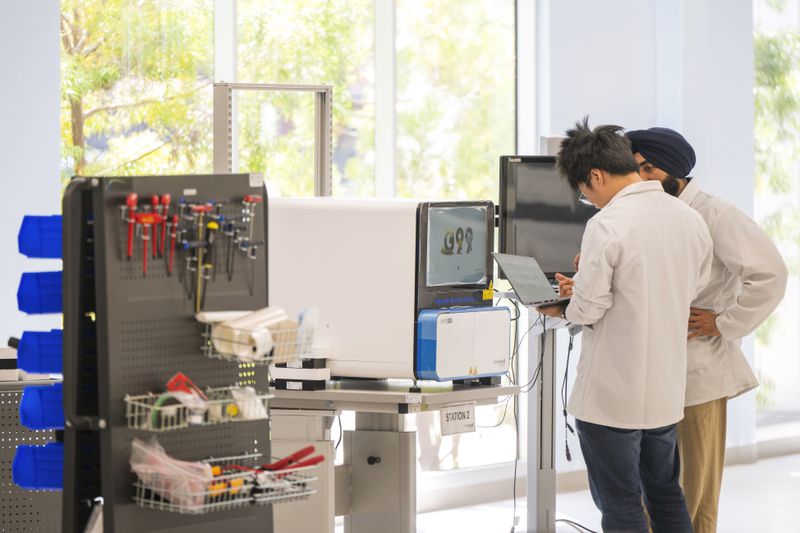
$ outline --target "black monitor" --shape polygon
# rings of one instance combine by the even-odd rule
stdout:
[[[534,257],[548,277],[552,278],[558,272],[570,276],[574,274],[574,258],[579,252],[586,221],[598,212],[596,208],[579,202],[579,194],[571,189],[567,181],[561,177],[556,168],[555,156],[501,156],[500,161],[500,238],[499,251],[503,253]]]

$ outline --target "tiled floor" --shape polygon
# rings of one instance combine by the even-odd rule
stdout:
[[[800,454],[761,461],[757,464],[737,466],[726,469],[720,506],[719,533],[781,533],[800,532]],[[506,533],[511,531],[512,521],[512,502],[506,501],[465,508],[418,515],[417,533]],[[573,519],[596,531],[600,531],[599,514],[592,503],[589,492],[559,494],[557,501],[557,516]],[[521,520],[515,531],[525,532],[525,501],[522,497],[517,503],[517,513]],[[573,528],[564,524],[557,524],[556,532],[575,532]]]

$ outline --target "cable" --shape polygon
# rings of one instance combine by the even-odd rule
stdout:
[[[543,327],[544,325],[543,315],[539,315],[541,316],[535,321],[530,326],[519,340],[518,342],[515,341],[515,348],[512,354],[511,361],[512,364],[517,357],[520,349],[525,338],[537,325],[541,323]],[[512,379],[512,384],[516,385],[516,379]]]
[[[567,519],[556,519],[555,521],[556,523],[561,522],[566,524],[572,527],[578,531],[582,533],[599,533],[577,522]]]
[[[514,417],[515,439],[516,451],[514,465],[513,486],[512,490],[513,504],[513,518],[511,530],[511,533],[514,533],[517,520],[516,510],[517,504],[516,492],[517,476],[518,465],[520,452],[519,445],[518,409],[518,404],[515,396],[513,412]]]
[[[546,329],[546,317],[542,314],[540,317],[543,330],[543,333],[540,337],[540,355],[538,364],[530,381],[521,387],[520,393],[525,393],[529,392],[533,389],[541,371],[543,366],[545,346],[545,337],[544,332]]]
[[[575,433],[573,428],[569,423],[566,405],[568,400],[568,387],[569,371],[570,357],[573,347],[574,335],[570,335],[564,377],[562,384],[561,391],[562,413],[563,413],[565,426],[564,434],[565,454],[568,461],[571,462],[572,459],[568,443],[568,431],[574,435]]]
[[[337,415],[337,419],[339,428],[339,433],[340,433],[335,446],[335,452],[339,450],[338,449],[342,441],[343,434],[343,430],[341,420],[341,415]]]
[[[504,401],[505,402],[505,406],[503,414],[500,420],[497,424],[491,425],[479,426],[477,427],[483,429],[492,428],[496,428],[502,425],[505,421],[508,408],[508,404],[513,397],[513,395],[509,395]]]

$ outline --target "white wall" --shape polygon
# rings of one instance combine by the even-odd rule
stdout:
[[[0,159],[2,163],[2,189],[0,216],[0,247],[3,257],[0,267],[0,345],[4,345],[9,336],[17,336],[24,330],[47,329],[60,326],[60,316],[43,316],[29,317],[17,310],[16,293],[21,273],[27,271],[60,269],[60,261],[29,260],[18,253],[17,236],[22,216],[26,214],[60,214],[59,131],[60,89],[59,84],[59,0],[3,0],[0,4],[0,70],[2,77],[0,88]]]
[[[536,62],[536,132],[541,136],[559,135],[585,115],[590,115],[592,124],[613,123],[632,129],[665,126],[681,131],[694,146],[699,157],[694,173],[702,188],[729,199],[750,215],[753,208],[754,156],[753,139],[753,18],[751,0],[618,0],[599,2],[595,0],[538,0],[536,14],[538,32]],[[749,446],[755,442],[755,401],[752,394],[730,403],[728,446]],[[566,464],[563,452],[563,420],[557,426],[558,470],[565,471],[583,467],[580,458]],[[752,342],[747,340],[744,347],[752,361]],[[578,450],[578,444],[570,439],[571,449]],[[559,376],[563,375],[563,360],[558,368]]]

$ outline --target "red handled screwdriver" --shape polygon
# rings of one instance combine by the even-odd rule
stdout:
[[[154,224],[152,234],[152,254],[154,258],[157,257],[158,249],[158,226]],[[151,200],[153,211],[157,216],[160,212],[159,201],[159,195],[153,195]]]
[[[135,217],[138,199],[138,194],[132,192],[127,195],[126,200],[127,210],[128,230],[127,253],[127,258],[130,259],[133,254],[133,246],[135,222]]]
[[[169,209],[171,202],[171,195],[167,193],[161,196],[161,200],[162,212],[161,211],[162,219],[161,232],[160,251],[159,255],[163,257],[165,250],[167,223],[169,215]]]

